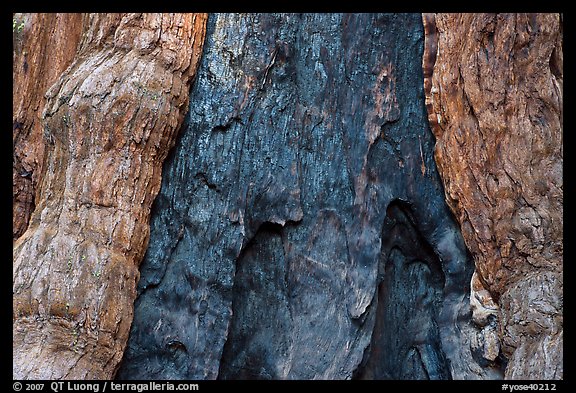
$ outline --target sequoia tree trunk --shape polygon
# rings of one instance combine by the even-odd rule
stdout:
[[[81,36],[84,18],[83,14],[14,14],[13,19],[13,133],[13,241],[19,238],[25,231],[35,206],[37,188],[41,181],[42,166],[44,153],[44,145],[42,134],[41,114],[46,101],[44,96],[47,90],[70,64],[74,58]]]
[[[563,79],[562,16],[555,14],[157,14],[14,14],[13,317],[13,378],[18,379],[428,379],[562,379],[563,287],[562,83]]]
[[[310,379],[383,378],[422,379],[498,377],[498,364],[478,365],[469,345],[475,333],[469,325],[469,284],[473,268],[456,225],[448,209],[433,158],[433,136],[428,126],[424,102],[422,62],[424,37],[421,15],[264,14],[260,15],[215,14],[209,17],[204,53],[191,96],[190,111],[173,153],[166,161],[161,191],[153,209],[150,244],[144,260],[130,339],[119,378],[217,378]],[[382,360],[383,353],[395,356]]]
[[[195,73],[204,37],[206,16],[193,14],[91,14],[86,16],[79,52],[70,66],[47,92],[47,101],[43,116],[44,157],[38,200],[27,230],[14,244],[13,291],[14,378],[51,379],[108,379],[114,376],[125,347],[132,319],[139,264],[145,251],[149,234],[148,222],[151,204],[160,187],[161,167],[187,108],[190,82]],[[44,58],[52,55],[42,51]]]
[[[424,62],[429,119],[436,138],[435,158],[445,185],[447,201],[459,221],[466,244],[474,257],[476,269],[472,285],[473,318],[479,325],[486,325],[491,314],[497,320],[503,353],[509,360],[504,377],[512,379],[557,379],[563,376],[563,284],[562,273],[563,251],[563,148],[562,139],[563,85],[562,16],[557,14],[440,14],[425,16],[427,42]]]

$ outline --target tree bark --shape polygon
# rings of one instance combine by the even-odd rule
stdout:
[[[161,164],[166,156],[187,108],[189,87],[196,70],[204,38],[206,14],[91,14],[86,16],[79,50],[73,62],[49,90],[43,115],[44,161],[37,203],[28,229],[14,244],[13,294],[13,376],[17,379],[108,379],[113,377],[123,353],[132,320],[136,284],[139,277],[138,268],[148,241],[150,207],[160,186]],[[51,57],[43,51],[37,57]]]
[[[74,58],[83,28],[83,14],[47,14],[26,13],[13,15],[13,49],[13,241],[19,238],[25,231],[35,206],[36,192],[41,180],[44,146],[42,135],[41,113],[46,101],[45,94],[47,90],[70,64]]]
[[[424,34],[420,14],[351,14],[216,14],[209,17],[204,55],[191,96],[191,109],[173,154],[166,162],[161,191],[153,208],[150,243],[143,265],[129,344],[119,374],[120,378],[234,379],[239,378],[280,379],[338,379],[365,378],[388,379],[495,378],[499,372],[475,362],[469,343],[475,332],[466,319],[472,264],[446,203],[433,158],[433,137],[426,118],[421,64]]]
[[[424,16],[427,33],[426,53],[424,57],[425,82],[430,123],[436,137],[435,158],[444,183],[447,201],[460,223],[464,239],[474,258],[476,270],[472,284],[472,297],[475,321],[485,325],[490,314],[499,321],[499,335],[503,353],[508,359],[505,377],[512,379],[562,379],[563,301],[562,261],[563,257],[563,185],[562,180],[563,146],[562,141],[563,85],[562,16],[557,14],[438,14]]]
[[[562,93],[563,89],[562,15],[550,14],[212,14],[14,14],[13,189],[13,375],[15,379],[491,379],[562,379],[563,279]]]

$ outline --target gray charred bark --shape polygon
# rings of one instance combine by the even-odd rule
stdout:
[[[444,201],[444,192],[433,157],[434,142],[425,111],[422,66],[424,33],[420,14],[381,15],[373,14],[240,15],[218,14],[209,17],[202,61],[190,97],[190,109],[175,148],[164,164],[161,190],[152,209],[150,243],[143,262],[130,338],[118,376],[122,379],[143,378],[229,379],[233,378],[342,379],[371,377],[380,379],[495,378],[501,376],[497,363],[479,365],[474,359],[469,341],[477,332],[470,323],[469,286],[474,267],[464,245],[459,229]],[[383,353],[392,353],[394,361],[375,367]]]

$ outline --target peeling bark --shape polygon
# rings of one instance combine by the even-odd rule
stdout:
[[[46,91],[70,64],[74,58],[81,36],[84,18],[83,14],[49,14],[25,13],[12,15],[15,22],[13,34],[13,235],[14,241],[22,235],[26,229],[35,205],[37,187],[41,182],[41,177],[44,149],[42,134],[41,114],[46,101],[45,96]]]
[[[498,319],[502,353],[509,360],[504,377],[514,379],[562,379],[563,295],[562,263],[563,255],[563,187],[562,178],[563,146],[562,142],[563,82],[562,20],[559,14],[438,14],[423,16],[428,35],[424,60],[426,99],[430,123],[436,138],[435,158],[444,183],[447,201],[460,223],[464,238],[475,259],[476,272],[471,297],[477,320],[487,321],[486,315],[491,314]]]
[[[204,39],[206,14],[90,14],[85,16],[85,28],[78,53],[70,66],[49,90],[43,116],[44,160],[37,203],[27,230],[14,244],[13,279],[13,378],[18,379],[108,379],[114,376],[125,347],[132,319],[139,265],[148,242],[150,207],[160,187],[161,165],[172,144],[187,107],[190,82],[196,71]]]

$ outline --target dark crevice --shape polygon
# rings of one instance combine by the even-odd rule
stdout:
[[[225,132],[229,130],[232,126],[233,124],[237,123],[242,125],[243,123],[241,118],[237,116],[235,116],[231,118],[224,124],[220,124],[213,127],[212,130],[214,132]]]
[[[382,230],[383,245],[381,249],[379,269],[379,281],[372,310],[375,314],[375,323],[370,344],[366,350],[362,362],[353,375],[353,379],[451,379],[449,365],[441,346],[438,322],[445,277],[442,270],[441,263],[430,244],[424,239],[412,215],[410,204],[395,199],[389,206]]]
[[[279,377],[275,372],[276,344],[288,351],[282,336],[286,329],[282,329],[289,319],[286,296],[284,252],[282,244],[282,225],[264,221],[260,226],[254,236],[243,248],[236,261],[236,270],[232,292],[232,316],[219,367],[217,379],[274,379]]]
[[[193,177],[198,180],[204,185],[208,187],[209,189],[214,190],[217,192],[221,192],[220,191],[217,185],[209,180],[207,174],[202,172],[199,172]]]
[[[562,73],[561,68],[559,64],[559,61],[556,48],[554,48],[551,53],[551,55],[549,61],[549,65],[551,73],[553,74],[556,79],[562,79]]]

